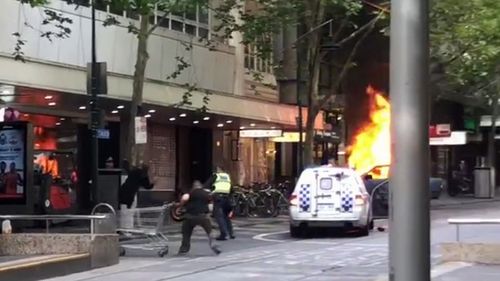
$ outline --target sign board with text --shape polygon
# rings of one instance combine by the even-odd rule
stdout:
[[[110,133],[109,129],[98,129],[97,132],[97,138],[100,139],[110,139]]]
[[[450,134],[450,136],[444,137],[431,137],[428,143],[432,146],[446,146],[459,145],[463,145],[467,144],[468,139],[467,136],[467,132],[465,131],[455,131]]]
[[[147,142],[147,119],[144,117],[135,117],[135,144],[146,144]]]
[[[446,137],[450,137],[452,132],[451,129],[451,125],[449,124],[437,124],[435,125],[431,125],[429,128],[429,137],[431,138]]]
[[[268,138],[281,137],[283,134],[282,130],[241,130],[240,133],[240,137],[243,138]]]

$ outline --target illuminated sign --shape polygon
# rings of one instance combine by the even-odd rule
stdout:
[[[435,125],[431,125],[429,128],[429,136],[432,138],[446,137],[450,137],[451,135],[451,128],[450,124],[439,124]]]
[[[240,133],[240,137],[243,138],[268,138],[281,137],[283,134],[282,130],[241,130]]]
[[[449,137],[444,137],[430,138],[430,142],[429,142],[431,146],[435,146],[458,145],[465,145],[467,142],[467,132],[463,131],[452,131]]]
[[[295,132],[285,132],[281,137],[278,137],[271,139],[273,142],[299,142],[299,133]],[[304,133],[302,138],[303,140],[305,139],[305,135]]]
[[[110,131],[107,129],[98,129],[97,132],[97,138],[100,139],[110,139]]]

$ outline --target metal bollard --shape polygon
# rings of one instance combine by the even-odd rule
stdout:
[[[95,206],[92,211],[90,215],[104,215],[107,217],[103,219],[92,219],[91,224],[91,234],[112,234],[116,233],[117,226],[116,225],[116,213],[113,207],[106,203],[100,203]],[[97,210],[102,207],[103,207],[111,211],[110,213],[97,213]]]

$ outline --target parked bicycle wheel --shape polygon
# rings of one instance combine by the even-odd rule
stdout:
[[[285,197],[281,192],[277,190],[273,192],[272,197],[273,197],[274,211],[272,215],[274,217],[276,217],[284,213],[288,213],[288,209],[289,205],[288,201]]]

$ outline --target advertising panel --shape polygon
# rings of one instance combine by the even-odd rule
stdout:
[[[14,124],[2,123],[0,126],[0,203],[17,203],[24,204],[26,199],[26,127]]]

